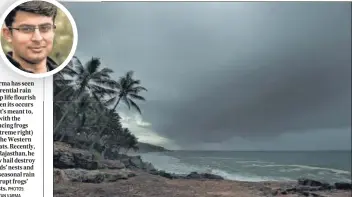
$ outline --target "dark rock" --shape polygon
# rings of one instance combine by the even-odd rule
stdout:
[[[320,190],[331,190],[335,188],[334,186],[329,184],[330,183],[323,183],[323,184],[320,188]]]
[[[265,187],[261,187],[259,190],[266,196],[270,196],[270,194],[273,194],[272,188],[267,186],[263,186]]]
[[[272,192],[272,195],[275,196],[279,194],[279,190],[276,190]]]
[[[147,172],[153,172],[157,171],[153,165],[151,163],[147,162],[143,162],[143,161],[140,156],[125,156],[127,157],[122,157],[118,160],[122,163],[123,163],[126,168],[133,169],[141,169]]]
[[[201,177],[201,175],[196,172],[192,172],[186,176],[186,178],[193,179],[200,179]]]
[[[155,168],[151,163],[145,162],[144,161],[143,168],[141,168],[147,172],[152,172],[157,170]]]
[[[131,160],[127,157],[128,158],[122,158],[118,159],[120,162],[124,164],[126,168],[132,168],[130,161]]]
[[[74,159],[71,153],[67,153],[63,152],[54,151],[53,160],[54,167],[62,169],[63,168],[71,168],[75,167],[75,164]]]
[[[140,156],[131,156],[129,159],[130,165],[132,165],[134,167],[141,169],[143,169],[144,165],[144,164]]]
[[[85,169],[94,170],[98,168],[98,163],[95,159],[94,155],[88,151],[71,147],[66,144],[56,142],[54,145],[54,152],[53,163],[55,168],[63,169],[72,168],[80,168]]]
[[[296,186],[296,191],[302,192],[307,191],[316,191],[320,190],[321,187],[313,186],[315,187],[311,186]]]
[[[125,166],[121,161],[117,160],[103,160],[99,161],[99,169],[121,169],[125,168]]]
[[[327,183],[309,179],[299,179],[297,185],[293,185],[287,186],[290,188],[284,187],[282,187],[271,192],[272,196],[276,196],[280,194],[283,195],[293,194],[301,196],[307,196],[324,197],[319,194],[312,192],[319,191],[325,191],[334,189],[334,186]]]
[[[61,171],[63,171],[67,179],[73,182],[97,183],[108,182],[114,182],[121,179],[127,179],[131,177],[136,175],[132,172],[127,170],[115,170],[107,171],[95,170],[75,169],[65,169]]]
[[[352,188],[352,187],[351,183],[342,182],[338,182],[334,184],[335,188],[341,190],[351,190]]]
[[[282,191],[281,194],[283,195],[287,195],[289,193],[286,191]]]
[[[224,180],[224,178],[218,175],[208,173],[204,173],[203,175],[205,179],[213,179],[220,180]]]
[[[94,158],[94,155],[92,154],[88,151],[82,151],[77,149],[76,152],[72,152],[72,153],[74,160],[75,164],[75,168],[81,168],[85,169],[92,170],[98,169],[98,160],[97,162]]]
[[[299,185],[310,186],[322,186],[323,184],[324,183],[315,180],[309,179],[299,179],[298,182]]]
[[[220,176],[212,174],[207,173],[203,173],[191,172],[191,173],[187,175],[188,174],[179,174],[169,173],[162,170],[158,171],[159,170],[153,170],[148,172],[151,174],[156,175],[157,175],[170,179],[191,179],[204,180],[208,179],[219,180],[224,180],[224,178]]]
[[[326,197],[319,194],[313,193],[311,191],[310,195],[314,197]]]
[[[293,192],[297,192],[297,188],[295,187],[293,188],[286,189],[286,191],[290,193]]]
[[[53,173],[54,184],[62,183],[65,182],[69,181],[69,180],[65,173],[60,169],[54,168]]]
[[[211,179],[220,180],[224,180],[224,178],[218,175],[216,175],[208,173],[202,173],[192,172],[185,177],[188,179]]]
[[[174,179],[175,178],[173,174],[165,172],[166,171],[158,171],[156,174],[163,177],[170,179]]]

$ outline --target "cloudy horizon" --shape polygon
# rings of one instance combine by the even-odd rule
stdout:
[[[170,3],[125,2],[83,3],[63,2],[73,16],[78,26],[78,43],[76,55],[84,61],[92,56],[101,58],[103,64],[114,70],[113,77],[118,78],[128,71],[133,69],[135,78],[140,79],[149,92],[141,94],[148,100],[140,105],[143,113],[141,117],[121,104],[117,110],[122,117],[122,124],[127,127],[138,137],[140,141],[163,146],[170,149],[223,150],[351,150],[351,7],[349,2],[290,2],[254,2],[250,3],[238,2],[178,2]]]

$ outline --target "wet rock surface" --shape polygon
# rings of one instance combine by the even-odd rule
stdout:
[[[324,182],[319,181],[310,179],[299,179],[296,183],[282,187],[276,188],[266,187],[262,187],[261,190],[265,196],[280,196],[287,195],[308,196],[323,197],[330,196],[334,193],[335,193],[339,190],[351,190],[351,183],[348,183],[344,182],[331,184]]]
[[[64,143],[55,142],[54,147],[54,168],[56,168],[56,172],[53,174],[58,173],[62,177],[63,177],[62,173],[65,173],[65,179],[68,179],[72,181],[79,181],[93,183],[98,183],[103,182],[104,178],[101,178],[108,175],[100,172],[99,174],[99,170],[109,169],[112,170],[121,170],[125,169],[134,170],[141,170],[149,173],[153,175],[156,175],[170,179],[188,179],[203,180],[207,179],[211,180],[224,180],[224,178],[220,176],[208,173],[204,173],[192,172],[189,174],[179,174],[169,173],[164,171],[160,171],[154,168],[152,164],[147,162],[143,162],[140,156],[134,156],[120,155],[116,156],[116,159],[99,159],[93,154],[86,150],[71,147],[71,146]],[[59,173],[58,170],[60,169],[64,170]],[[127,176],[121,176],[124,177],[129,177]]]
[[[192,172],[188,174],[175,174],[155,169],[151,163],[143,162],[140,156],[117,155],[116,159],[100,159],[88,151],[71,147],[64,143],[60,143],[54,142],[54,197],[118,197],[163,197],[167,196],[188,197],[266,197],[282,196],[293,197],[305,196],[328,197],[351,197],[351,183],[340,182],[331,184],[309,179],[300,179],[296,182],[277,182],[273,183],[269,182],[262,182],[258,183],[226,180],[223,177],[209,173]]]

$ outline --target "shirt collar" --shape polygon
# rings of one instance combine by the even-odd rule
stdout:
[[[29,71],[25,69],[14,59],[13,58],[12,56],[13,52],[11,51],[7,53],[6,56],[11,63],[19,69],[26,72],[30,73],[34,73],[31,71]],[[52,59],[49,57],[47,57],[47,62],[46,66],[47,68],[47,72],[54,70],[57,66],[56,62]]]

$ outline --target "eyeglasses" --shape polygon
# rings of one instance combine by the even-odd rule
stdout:
[[[7,27],[10,29],[18,30],[20,32],[26,34],[30,34],[34,33],[36,29],[40,29],[38,30],[42,33],[47,33],[53,30],[54,29],[56,29],[56,25],[49,24],[45,24],[43,25],[39,25],[38,27],[34,26],[28,25],[21,26],[17,28],[11,27]]]

